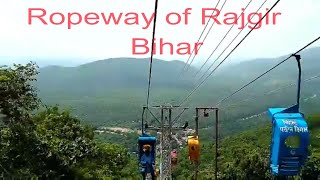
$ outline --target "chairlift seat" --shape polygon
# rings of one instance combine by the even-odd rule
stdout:
[[[303,114],[299,112],[284,108],[269,108],[268,111],[270,117],[272,121],[272,139],[271,148],[270,163],[271,170],[273,175],[277,175],[294,176],[299,174],[301,168],[305,161],[308,157],[309,135],[308,127],[307,123],[304,118]],[[297,141],[293,144],[289,144],[291,139]]]
[[[189,158],[192,162],[196,162],[196,164],[199,160],[200,154],[200,146],[198,136],[188,136],[188,142],[189,154]]]

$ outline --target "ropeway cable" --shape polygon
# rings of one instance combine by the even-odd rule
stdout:
[[[196,47],[194,47],[185,64],[181,72],[179,77],[181,77],[181,76],[183,73],[186,67],[187,66],[190,59],[195,50]],[[212,18],[209,18],[206,24],[199,37],[197,43],[199,43],[201,38],[209,23],[211,19]],[[217,5],[216,3],[215,10],[219,4],[221,0],[218,0]],[[214,13],[214,10],[211,15],[212,17]],[[211,29],[214,23],[213,23],[210,29]],[[208,34],[210,31],[209,29]]]
[[[147,97],[147,107],[149,107],[150,90],[151,85],[152,71],[153,55],[154,47],[154,43],[152,43],[151,50],[151,54],[149,70],[148,86]],[[152,40],[152,42],[155,37],[156,23],[157,16],[158,0],[155,0],[154,21],[153,27]]]
[[[234,95],[241,91],[242,90],[256,81],[273,70],[274,69],[279,66],[283,63],[290,59],[292,57],[293,57],[311,45],[320,39],[320,35],[319,37],[315,39],[306,45],[302,48],[297,51],[293,54],[289,56],[285,59],[280,62],[265,72],[256,78],[240,88],[233,93],[223,99],[219,101],[216,105],[217,106],[223,102],[224,101],[230,98]]]
[[[243,31],[244,29],[243,27],[238,33],[228,45],[220,54],[207,69],[204,73],[199,79],[200,81],[206,74],[213,66],[220,58],[224,53],[231,45]],[[268,0],[265,0],[256,11],[256,13],[261,9]],[[213,50],[212,52],[209,57],[208,57],[206,61],[208,61],[212,56],[214,52]],[[249,19],[251,20],[257,15],[255,14]],[[249,20],[245,25],[244,27],[247,27],[249,23]],[[198,75],[200,72],[200,70],[199,70],[196,75]],[[259,21],[258,24],[260,23]]]
[[[292,86],[297,85],[297,83],[293,83],[289,84],[285,86],[275,89],[263,94],[262,96],[266,96],[282,90],[288,88]],[[220,108],[221,109],[225,109],[229,107],[234,106],[242,102],[246,101],[251,100],[257,97],[262,97],[260,96],[256,96],[254,97],[250,97],[236,102],[224,107]],[[316,79],[320,78],[320,75],[316,75],[302,81],[303,82],[309,82]]]
[[[212,52],[210,56],[209,56],[204,63],[197,72],[196,72],[194,77],[198,77],[197,76],[199,73],[209,60],[212,55],[218,48],[225,39],[227,36],[231,31],[235,25],[234,23],[229,29],[222,39],[220,41],[213,51]],[[238,21],[241,16],[242,16],[244,12],[248,7],[251,4],[252,0],[250,0],[246,6],[243,10],[243,12],[238,16],[236,21]],[[266,3],[267,0],[264,1],[264,2],[257,11],[258,12],[262,6]],[[245,27],[249,24],[247,23],[244,27]]]
[[[246,35],[233,49],[220,63],[204,80],[195,88],[193,90],[180,104],[179,106],[180,106],[187,101],[189,97],[191,97],[192,94],[206,81],[219,66],[234,52],[234,50],[238,48],[241,43],[245,40],[256,27],[266,16],[280,1],[281,0],[277,0],[277,1],[268,11],[255,25]]]
[[[211,26],[202,42],[203,43],[204,43],[207,37],[216,21],[214,21]],[[198,54],[195,54],[192,59],[190,63],[188,65],[186,71],[187,71],[189,67],[190,67],[194,60],[197,55]],[[225,0],[225,1],[220,10],[221,12],[223,8],[227,1],[228,0]],[[202,46],[201,45],[197,51],[199,52]],[[213,12],[211,16],[213,15],[214,11]],[[196,48],[195,46],[194,49]],[[251,1],[253,0],[249,0]],[[210,17],[209,19],[211,19]]]

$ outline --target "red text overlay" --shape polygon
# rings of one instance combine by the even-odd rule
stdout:
[[[60,12],[49,12],[45,9],[41,8],[28,8],[28,24],[32,25],[35,23],[39,23],[43,25],[60,26],[64,26],[68,29],[72,29],[78,25],[89,25],[91,26],[101,24],[108,26],[126,25],[129,26],[141,26],[142,29],[147,29],[152,25],[154,18],[154,13],[149,15],[142,12],[139,13],[135,12],[126,12],[128,13],[121,12],[117,13],[93,12],[82,13],[76,12],[68,12],[64,13]],[[224,13],[214,8],[201,8],[201,24],[205,25],[208,20],[214,21],[216,25],[237,25],[239,29],[243,29],[247,23],[249,29],[259,29],[265,25],[276,25],[278,16],[282,14],[279,12],[271,13],[267,14],[264,20],[260,21],[269,9],[266,9],[265,12],[259,12],[245,13],[243,7],[241,12],[237,13],[233,12],[228,12]],[[132,55],[141,55],[148,54],[150,51],[151,43],[155,44],[154,54],[175,54],[182,55],[191,54],[191,51],[195,48],[194,54],[198,54],[197,48],[204,44],[202,43],[190,43],[186,42],[174,43],[167,42],[162,39],[163,38],[155,39],[151,42],[144,38],[132,38]],[[187,8],[182,12],[170,12],[165,17],[166,22],[170,25],[189,25],[189,18],[192,13],[192,8]]]

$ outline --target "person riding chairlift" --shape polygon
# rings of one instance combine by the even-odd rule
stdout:
[[[154,166],[153,168],[154,164],[152,160],[151,147],[151,146],[147,144],[143,146],[143,155],[141,157],[142,168],[145,170],[142,172],[143,180],[147,179],[146,178],[146,174],[148,173],[151,173],[152,179],[153,180],[157,179],[155,177]]]

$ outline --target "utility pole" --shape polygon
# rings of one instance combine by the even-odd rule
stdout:
[[[199,109],[196,109],[196,114],[195,118],[196,128],[195,133],[197,138],[199,138],[199,120],[198,122],[199,118]],[[199,166],[199,162],[196,162],[195,176],[195,180],[198,180]]]
[[[164,105],[162,106],[153,106],[150,108],[156,108],[160,109],[161,112],[160,127],[149,127],[148,129],[156,130],[161,132],[160,139],[160,180],[171,180],[172,178],[171,173],[172,175],[171,168],[171,154],[172,148],[171,144],[172,138],[172,132],[175,131],[183,130],[183,128],[181,127],[174,127],[174,125],[177,119],[172,120],[172,113],[173,109],[181,109],[185,110],[189,108],[185,107],[182,107],[169,105]],[[179,115],[180,116],[184,111]]]
[[[210,110],[215,112],[215,179],[217,180],[218,178],[218,154],[219,130],[219,109],[215,107],[196,107],[196,114],[195,118],[196,128],[196,136],[198,136],[199,122],[199,112],[202,111],[203,111],[203,116],[205,117],[209,117],[209,113],[206,111]],[[198,179],[198,169],[199,165],[197,162],[196,166],[196,170],[195,174],[196,176],[196,180]]]

